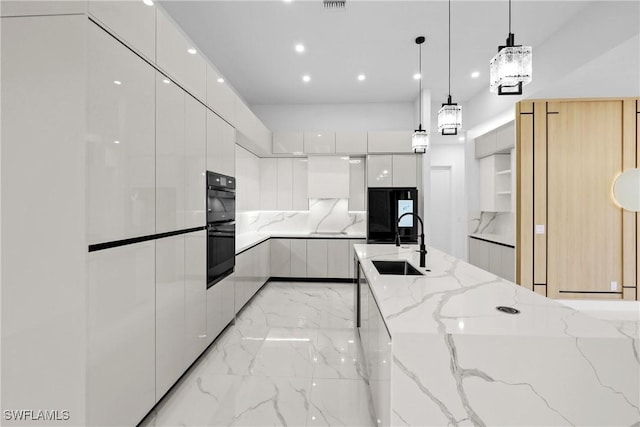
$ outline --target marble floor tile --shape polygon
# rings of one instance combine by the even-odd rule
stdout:
[[[270,328],[263,344],[257,354],[251,368],[251,374],[276,377],[294,377],[311,378],[313,373],[313,361],[316,351],[315,346],[317,341],[318,333],[316,329],[306,328]]]
[[[318,342],[316,348],[316,355],[314,358],[314,378],[353,379],[365,379],[365,373],[359,338],[355,329],[320,329],[318,332]]]
[[[313,379],[310,398],[310,408],[306,426],[374,426],[374,416],[367,383],[362,380],[324,379]]]

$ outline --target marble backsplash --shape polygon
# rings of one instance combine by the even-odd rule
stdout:
[[[468,234],[478,233],[489,234],[493,234],[506,237],[514,241],[515,239],[515,216],[513,212],[469,212]]]
[[[308,233],[319,232],[335,232],[366,233],[366,211],[348,211],[348,199],[310,199],[309,211],[249,211],[236,213],[236,229],[238,234],[258,232]]]

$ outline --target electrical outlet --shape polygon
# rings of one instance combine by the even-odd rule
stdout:
[[[617,291],[618,285],[619,284],[615,281],[612,281],[610,285],[611,292],[612,291]]]
[[[535,227],[535,234],[545,234],[545,225],[536,224]]]

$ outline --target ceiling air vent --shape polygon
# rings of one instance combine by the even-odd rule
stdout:
[[[323,6],[325,11],[344,11],[346,6],[346,0],[323,0]]]

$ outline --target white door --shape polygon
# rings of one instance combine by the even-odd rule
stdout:
[[[430,241],[432,246],[451,255],[453,246],[452,207],[452,191],[451,166],[431,166],[431,201],[428,207],[432,235]]]

